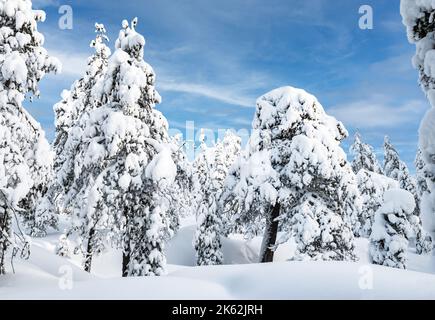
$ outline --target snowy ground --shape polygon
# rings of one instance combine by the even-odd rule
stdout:
[[[225,239],[223,245],[224,255],[227,265],[215,267],[194,267],[195,257],[192,242],[194,227],[188,223],[170,243],[167,251],[169,266],[169,273],[166,277],[152,278],[139,278],[121,279],[120,274],[120,254],[115,252],[96,258],[92,276],[80,270],[80,262],[78,258],[68,259],[58,257],[53,254],[58,235],[52,235],[47,238],[34,240],[31,258],[27,261],[15,261],[15,274],[11,273],[0,278],[0,299],[183,299],[192,300],[215,299],[398,299],[435,299],[435,256],[420,256],[409,252],[409,270],[405,271],[369,265],[367,254],[367,240],[357,239],[357,247],[360,258],[359,263],[339,262],[285,262],[292,250],[292,245],[282,246],[277,253],[275,264],[256,264],[261,239],[246,242],[239,238]]]

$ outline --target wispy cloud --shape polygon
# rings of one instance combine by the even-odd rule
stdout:
[[[62,64],[62,75],[73,78],[77,78],[83,75],[87,64],[88,55],[84,53],[76,53],[59,51],[55,49],[53,50],[48,49],[50,55],[59,59]]]
[[[230,88],[210,85],[198,84],[193,83],[167,82],[163,81],[158,84],[158,87],[163,91],[178,92],[185,93],[202,96],[229,104],[238,106],[247,107],[255,107],[255,97],[243,95],[243,94]]]
[[[42,8],[52,6],[57,6],[60,4],[58,0],[33,0],[32,3],[34,8]]]
[[[403,124],[415,123],[419,120],[427,107],[427,103],[422,100],[414,100],[406,101],[399,105],[393,103],[392,101],[385,97],[379,96],[372,96],[365,100],[361,100],[346,104],[338,105],[328,109],[329,112],[346,125],[361,129],[384,128],[396,127]]]

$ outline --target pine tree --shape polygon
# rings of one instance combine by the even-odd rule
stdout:
[[[197,261],[198,265],[210,265],[221,264],[223,260],[220,237],[228,234],[232,228],[225,206],[222,202],[222,198],[224,191],[225,181],[228,175],[230,169],[240,152],[241,146],[241,138],[231,131],[227,131],[222,141],[218,141],[214,147],[208,149],[203,140],[200,147],[202,151],[195,163],[196,190],[198,191],[198,229],[196,235],[195,247],[197,251]]]
[[[359,190],[360,190],[363,207],[361,213],[358,218],[358,226],[356,234],[359,237],[368,238],[372,232],[372,228],[375,218],[376,213],[383,203],[384,194],[389,190],[399,188],[399,182],[382,175],[363,169],[362,168],[357,175]]]
[[[62,94],[62,100],[54,106],[56,129],[56,135],[53,145],[53,149],[55,153],[54,170],[55,179],[52,181],[46,193],[39,203],[37,209],[38,214],[50,217],[55,217],[64,211],[69,212],[68,208],[69,198],[75,198],[75,190],[70,190],[74,180],[74,162],[77,155],[78,145],[81,141],[81,137],[82,133],[81,129],[77,124],[82,115],[99,106],[100,102],[92,98],[92,89],[96,83],[102,76],[107,68],[110,50],[105,43],[109,41],[104,25],[96,23],[95,26],[96,38],[92,41],[90,45],[96,52],[88,59],[87,68],[84,76],[73,84],[70,91],[64,91]]]
[[[413,64],[419,73],[419,81],[420,85],[427,96],[432,107],[426,114],[421,124],[419,132],[419,149],[421,150],[423,162],[425,163],[423,170],[428,189],[429,195],[422,198],[421,208],[423,209],[422,215],[433,223],[435,215],[435,199],[433,195],[435,194],[435,91],[435,76],[433,70],[435,70],[435,40],[434,36],[435,28],[434,22],[435,8],[435,4],[430,1],[401,0],[401,5],[400,9],[404,24],[407,29],[408,41],[416,45],[416,53],[413,59]]]
[[[355,140],[353,144],[350,149],[351,153],[354,157],[351,165],[353,170],[356,175],[363,169],[372,172],[379,174],[382,174],[382,170],[380,165],[375,155],[373,147],[363,142],[362,141],[361,136],[358,132],[355,136]]]
[[[69,258],[70,256],[70,245],[68,239],[66,235],[61,235],[59,239],[58,243],[55,249],[55,252],[57,256]]]
[[[44,37],[37,31],[37,23],[46,19],[43,11],[33,11],[31,0],[0,0],[0,153],[0,186],[3,196],[2,215],[0,223],[0,273],[5,273],[4,261],[9,245],[15,243],[11,226],[11,208],[20,208],[19,213],[29,233],[36,235],[40,233],[39,229],[45,226],[45,222],[35,214],[35,205],[38,198],[44,191],[51,175],[52,161],[52,156],[43,131],[38,123],[27,113],[22,104],[27,96],[39,96],[38,83],[46,73],[57,72],[60,68],[59,62],[55,59],[48,56],[47,52],[43,47]]]
[[[208,148],[203,140],[200,146],[201,151],[199,155],[195,160],[194,165],[194,186],[196,195],[197,229],[195,236],[194,245],[196,251],[197,263],[198,266],[207,265],[218,265],[223,263],[223,255],[221,251],[222,219],[218,214],[218,205],[216,195],[217,191],[215,182],[213,180],[213,174],[215,170],[215,163],[216,159],[215,148]]]
[[[177,171],[168,142],[168,122],[154,106],[162,100],[155,89],[155,75],[153,70],[143,59],[145,39],[135,31],[138,19],[133,19],[131,26],[125,20],[116,43],[116,50],[110,59],[106,72],[96,83],[92,91],[93,100],[100,101],[101,106],[83,114],[78,124],[82,134],[74,166],[75,176],[72,188],[77,194],[71,202],[73,213],[73,227],[68,236],[79,237],[79,250],[85,255],[85,269],[90,271],[93,256],[101,252],[109,244],[116,247],[121,247],[123,251],[122,271],[124,276],[162,275],[165,271],[164,245],[167,238],[169,222],[167,216],[169,201],[163,193],[167,186],[173,184]]]
[[[298,246],[297,258],[344,260],[355,259],[352,228],[356,220],[356,214],[361,208],[356,178],[339,144],[347,136],[347,132],[342,124],[326,114],[323,108],[316,98],[302,90],[289,87],[284,87],[270,92],[257,100],[257,109],[253,124],[253,133],[250,139],[246,158],[239,159],[231,171],[227,186],[230,191],[226,200],[235,203],[241,208],[246,219],[255,220],[260,216],[266,220],[266,226],[261,255],[261,262],[273,262],[274,249],[278,243],[284,242],[292,236],[296,238]],[[288,231],[277,241],[277,233],[281,224],[282,229]]]
[[[170,226],[169,230],[170,232],[169,237],[172,237],[178,230],[180,226],[180,218],[185,217],[191,214],[191,210],[194,205],[194,181],[192,164],[188,159],[185,150],[185,143],[183,140],[181,135],[177,135],[171,138],[171,145],[173,158],[177,168],[177,173],[175,183],[169,187],[166,193],[170,199],[170,207],[168,213]]]
[[[428,180],[426,176],[426,167],[421,150],[418,150],[415,162],[416,170],[417,190],[417,194],[418,200],[417,204],[419,207],[421,212],[420,216],[422,221],[423,229],[430,231],[434,231],[432,225],[435,221],[435,217],[433,216],[432,212],[426,212],[429,211],[424,209],[427,207],[427,203],[431,201],[431,195],[430,190],[428,184]],[[428,246],[422,248],[417,247],[417,253],[423,253],[430,252],[433,248],[433,241],[430,241],[430,233],[423,233],[420,237],[424,236],[428,238],[427,242],[422,242]]]
[[[240,154],[241,150],[241,138],[229,129],[222,140],[218,142],[215,148],[215,163],[213,175],[213,179],[216,186],[216,197],[218,205],[218,214],[221,218],[223,226],[222,233],[225,237],[229,234],[236,229],[232,220],[231,208],[226,207],[223,198],[225,190],[225,182],[231,168]]]
[[[421,216],[419,198],[415,179],[411,175],[407,166],[404,162],[400,160],[399,154],[391,143],[388,137],[386,137],[384,146],[385,150],[385,160],[384,169],[387,176],[399,182],[399,188],[408,191],[414,196],[416,205],[413,214],[409,215],[408,219],[412,226],[415,233],[417,253],[421,254],[430,252],[432,249],[432,239],[423,228],[421,220]]]
[[[426,165],[423,159],[422,151],[419,149],[416,156],[415,163],[416,170],[417,190],[418,198],[421,199],[429,192],[428,186],[424,170]]]
[[[402,269],[406,269],[406,253],[408,246],[408,240],[413,231],[411,226],[408,220],[408,216],[414,212],[415,208],[415,200],[413,195],[407,191],[400,189],[394,189],[386,192],[384,198],[384,203],[379,210],[378,210],[370,239],[370,255],[373,263],[375,264],[398,268]]]

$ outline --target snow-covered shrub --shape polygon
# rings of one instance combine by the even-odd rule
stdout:
[[[370,255],[373,263],[375,264],[398,268],[402,269],[406,269],[406,253],[408,246],[408,240],[413,231],[411,226],[408,220],[408,216],[414,212],[415,208],[415,200],[413,195],[407,191],[400,189],[393,189],[386,192],[384,196],[384,202],[380,209],[377,211],[372,233],[370,239]]]
[[[37,23],[46,19],[43,11],[33,11],[31,0],[0,0],[0,187],[7,198],[10,207],[20,207],[19,212],[28,232],[33,235],[44,235],[46,226],[54,223],[54,221],[45,221],[45,216],[37,216],[35,212],[35,206],[41,194],[45,192],[48,182],[52,175],[52,155],[44,133],[39,124],[27,113],[22,104],[26,97],[39,96],[38,83],[46,73],[57,72],[60,68],[60,64],[56,59],[49,57],[43,46],[45,38],[37,31]],[[0,257],[2,262],[10,243],[15,243],[9,238],[12,237],[11,223],[3,223],[0,230]],[[4,266],[0,264],[0,273],[4,272]],[[4,221],[11,221],[7,213]]]
[[[340,142],[347,137],[347,132],[342,123],[327,115],[317,99],[303,90],[287,87],[272,91],[258,99],[256,113],[253,123],[253,131],[246,153],[234,165],[227,180],[226,200],[240,208],[245,220],[257,221],[260,217],[266,220],[266,227],[260,261],[267,262],[273,261],[273,252],[276,244],[284,242],[293,236],[297,240],[298,248],[297,256],[303,258],[307,257],[340,260],[355,259],[352,228],[356,222],[361,206],[356,177],[347,161],[345,152],[340,148]],[[286,231],[284,236],[276,241],[279,225]]]
[[[353,170],[356,175],[362,170],[373,172],[378,174],[382,174],[382,170],[375,153],[373,147],[368,144],[363,142],[360,134],[357,133],[353,144],[350,149],[351,153],[354,157],[351,164]]]
[[[363,207],[361,213],[358,218],[358,226],[356,235],[360,237],[369,237],[371,233],[376,213],[382,204],[383,202],[385,192],[392,189],[399,189],[399,184],[398,182],[383,175],[362,169],[357,175],[358,185],[360,190]]]
[[[66,235],[61,235],[56,246],[55,251],[56,255],[63,257],[69,258],[71,254],[70,245],[69,241]]]

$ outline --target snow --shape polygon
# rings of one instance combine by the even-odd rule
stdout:
[[[14,52],[11,54],[7,55],[2,65],[1,70],[3,77],[6,80],[13,81],[17,83],[24,83],[27,79],[27,72],[28,72],[26,64],[18,52]]]
[[[424,161],[428,164],[435,164],[435,129],[434,131],[435,125],[435,108],[431,108],[427,113],[424,118],[421,124],[420,131],[420,148],[423,153]]]
[[[163,180],[171,185],[174,181],[177,173],[177,169],[171,155],[171,151],[169,147],[165,147],[157,154],[149,164],[146,169],[146,177],[150,178],[156,182],[159,182]]]
[[[416,207],[414,196],[410,193],[404,190],[398,189],[393,189],[387,191],[384,195],[384,201],[386,205],[384,205],[383,210],[385,212],[394,212],[398,210],[402,210],[408,213],[412,213]]]
[[[122,299],[131,300],[142,299],[159,300],[164,299],[201,300],[216,299],[220,300],[271,299],[435,299],[435,256],[419,256],[409,251],[409,270],[405,271],[381,266],[370,265],[368,255],[368,241],[364,239],[355,239],[359,262],[287,262],[283,253],[291,250],[289,244],[281,245],[272,264],[258,264],[254,263],[258,257],[261,239],[257,238],[247,242],[236,236],[223,241],[224,260],[229,264],[220,266],[194,267],[195,255],[192,245],[192,239],[196,228],[192,225],[194,219],[189,219],[180,232],[169,244],[167,252],[169,266],[167,275],[162,277],[120,278],[121,253],[117,252],[109,252],[95,259],[93,275],[82,271],[77,260],[59,257],[54,255],[58,234],[53,234],[44,239],[33,239],[32,254],[28,261],[15,260],[15,274],[10,273],[0,278],[0,299],[53,299],[57,300],[70,299]],[[374,288],[365,289],[361,284],[367,276]],[[69,277],[73,288],[69,289]]]

